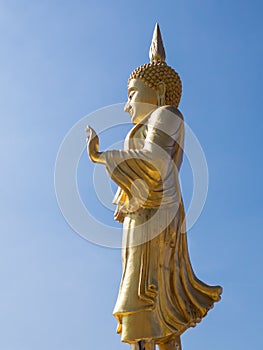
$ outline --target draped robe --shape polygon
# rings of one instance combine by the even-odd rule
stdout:
[[[132,129],[126,137],[124,150],[115,150],[105,152],[107,172],[119,187],[113,202],[117,205],[115,218],[123,222],[123,246],[122,255],[123,271],[117,301],[113,313],[118,322],[117,332],[121,334],[122,341],[132,343],[147,339],[153,339],[158,343],[175,336],[180,336],[187,328],[195,326],[207,313],[213,306],[214,302],[219,301],[222,290],[220,286],[209,286],[198,279],[193,272],[189,257],[186,237],[184,208],[178,180],[178,174],[182,162],[184,131],[184,123],[180,111],[171,105],[158,108]]]

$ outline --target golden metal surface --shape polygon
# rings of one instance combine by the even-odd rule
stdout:
[[[152,41],[149,52],[149,57],[151,62],[158,61],[165,61],[166,56],[165,54],[165,50],[163,44],[161,33],[158,23],[156,23],[156,24],[153,35]]]
[[[99,138],[90,126],[87,130],[89,134],[87,140],[88,152],[91,160],[105,165],[110,176],[119,187],[114,200],[116,206],[115,219],[123,223],[123,272],[116,304],[113,312],[118,322],[117,332],[121,335],[121,340],[130,344],[133,350],[153,350],[157,344],[160,350],[181,350],[180,335],[190,327],[195,327],[213,306],[214,302],[219,301],[222,290],[221,286],[210,286],[202,282],[195,276],[190,262],[185,231],[184,208],[178,178],[183,153],[184,125],[183,117],[177,108],[181,95],[181,82],[177,73],[164,62],[165,55],[159,28],[156,27],[153,40],[154,44],[151,50],[151,63],[140,67],[132,73],[128,83],[128,99],[125,109],[130,115],[134,126],[127,136],[124,150],[116,150],[103,152],[99,152]]]

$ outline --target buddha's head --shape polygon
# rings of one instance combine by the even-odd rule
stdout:
[[[182,84],[179,76],[175,70],[166,64],[165,59],[165,54],[160,31],[158,24],[156,24],[150,49],[150,63],[140,66],[133,71],[130,76],[128,82],[128,100],[124,110],[129,112],[132,118],[132,122],[136,124],[152,111],[158,107],[166,105],[171,105],[177,108],[179,104],[182,92]]]

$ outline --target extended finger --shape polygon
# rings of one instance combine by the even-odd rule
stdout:
[[[92,139],[97,138],[98,138],[98,137],[95,131],[92,129],[91,132],[90,136]]]
[[[87,125],[86,128],[86,132],[90,133],[92,131],[90,130],[94,130],[89,126],[91,125]]]

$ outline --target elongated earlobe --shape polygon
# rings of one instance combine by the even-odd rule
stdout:
[[[166,87],[165,83],[161,82],[160,82],[157,87],[157,94],[158,106],[164,106],[165,104],[165,97]]]

